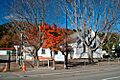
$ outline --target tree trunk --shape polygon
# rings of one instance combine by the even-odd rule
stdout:
[[[64,56],[65,59],[64,64],[64,68],[67,69],[68,69],[68,54],[67,52]]]
[[[53,70],[55,70],[55,53],[52,53],[53,63]]]
[[[36,52],[36,57],[37,65],[37,69],[39,66],[39,58],[37,53],[38,49]]]
[[[93,53],[93,51],[91,51],[91,64],[94,64]]]
[[[94,63],[93,56],[93,50],[92,52],[90,48],[88,48],[88,62],[89,64],[93,64]]]
[[[39,66],[39,60],[38,53],[37,53],[39,49],[35,49],[37,50],[33,53],[35,54],[34,59],[34,65],[35,63],[38,69]]]
[[[88,53],[88,63],[91,64],[91,60],[90,53]]]

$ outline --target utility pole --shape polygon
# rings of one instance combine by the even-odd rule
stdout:
[[[68,69],[68,46],[67,39],[67,35],[68,25],[67,27],[68,23],[67,21],[68,17],[67,6],[67,2],[69,1],[66,0],[66,8],[65,6],[66,10],[66,45],[65,43],[66,53],[64,54],[65,58],[64,67],[66,69]]]

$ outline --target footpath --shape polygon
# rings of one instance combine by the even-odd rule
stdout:
[[[42,76],[47,75],[45,76],[56,75],[62,75],[60,74],[64,75],[62,74],[78,73],[83,73],[92,72],[99,71],[103,71],[107,70],[107,71],[115,69],[120,69],[120,63],[116,62],[100,62],[94,65],[88,65],[80,66],[82,65],[75,67],[70,67],[68,70],[64,69],[58,70],[54,70],[51,68],[43,67],[37,68],[39,69],[35,68],[34,69],[32,68],[28,68],[27,71],[23,72],[22,71],[14,72],[2,72],[1,71],[0,76],[5,77],[6,74],[8,77],[12,77],[10,76],[15,77],[35,77]]]
[[[41,67],[37,69],[29,69],[25,72],[14,72],[12,73],[18,74],[24,76],[32,76],[47,75],[57,75],[69,73],[78,72],[82,73],[87,72],[101,71],[108,70],[116,69],[120,68],[119,65],[120,67],[120,63],[116,62],[108,62],[110,63],[106,62],[99,62],[98,64],[92,65],[87,65],[74,67],[70,67],[68,70],[64,69],[58,70],[53,70],[52,68],[42,67]]]
[[[52,68],[42,67],[38,68],[40,69],[34,68],[35,69],[31,68],[27,68],[27,71],[23,72],[22,71],[4,72],[0,72],[0,80],[31,80],[35,79],[36,80],[40,80],[39,77],[43,77],[41,78],[45,77],[56,76],[66,75],[66,74],[68,75],[79,73],[77,74],[82,73],[80,74],[84,73],[82,74],[93,73],[106,72],[120,70],[120,63],[116,62],[100,62],[94,65],[82,65],[81,67],[81,65],[73,67],[70,67],[67,71],[66,69],[54,70]]]

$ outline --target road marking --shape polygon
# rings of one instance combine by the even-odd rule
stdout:
[[[116,76],[118,77],[113,77],[102,79],[100,80],[110,80],[120,78],[120,76]]]

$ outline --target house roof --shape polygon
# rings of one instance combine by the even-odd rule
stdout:
[[[13,48],[0,48],[0,50],[15,50],[15,48],[11,47]]]
[[[75,43],[79,38],[79,33],[77,32],[74,33],[68,36],[67,41],[69,43]]]
[[[76,32],[74,33],[69,36],[70,38],[74,38],[74,39],[79,37],[79,36],[78,32]]]
[[[81,36],[79,32],[74,32],[74,33],[68,36],[68,43],[74,43],[80,39],[81,39]],[[98,35],[96,37],[97,41],[100,41],[100,39]],[[93,30],[91,34],[93,38],[94,34],[95,35]],[[70,39],[70,40],[69,41],[69,39]]]

